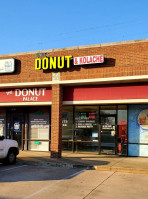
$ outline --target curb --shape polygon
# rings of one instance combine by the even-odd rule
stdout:
[[[147,174],[148,176],[148,170],[141,170],[132,168],[128,168],[116,167],[106,167],[94,166],[94,169],[100,171],[106,171],[121,172],[129,173],[138,174]]]
[[[140,174],[144,174],[148,175],[148,170],[142,170],[131,168],[114,167],[103,167],[95,165],[90,165],[74,164],[59,163],[43,162],[33,162],[21,161],[17,161],[17,165],[22,165],[26,164],[24,165],[40,166],[44,166],[55,167],[61,168],[78,169],[84,169],[91,170],[104,171],[121,172],[127,173]]]

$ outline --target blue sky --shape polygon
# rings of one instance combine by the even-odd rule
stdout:
[[[36,0],[0,0],[0,54],[4,54],[30,51],[51,49],[85,45],[105,43],[148,38],[148,0],[75,0]]]

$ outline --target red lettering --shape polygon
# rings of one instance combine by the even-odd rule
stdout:
[[[82,63],[83,62],[81,56],[79,60],[80,62],[81,65]]]
[[[96,61],[98,64],[100,61],[100,56],[97,56]]]
[[[74,60],[74,65],[88,64],[93,63],[103,63],[104,61],[104,55],[95,55],[93,56],[89,56],[79,57],[75,57]]]
[[[90,58],[90,63],[94,62],[93,61],[92,55]]]
[[[74,64],[77,65],[78,63],[78,61],[76,57],[74,60]]]
[[[87,57],[87,64],[91,63],[90,62],[89,57]]]
[[[104,59],[103,55],[100,55],[100,62],[103,63]]]
[[[93,63],[97,62],[96,61],[96,56],[93,56]]]
[[[86,63],[86,57],[83,57],[83,63]]]

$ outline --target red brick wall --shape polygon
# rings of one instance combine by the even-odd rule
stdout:
[[[72,50],[67,50],[52,52],[51,51],[50,56],[58,56],[71,55],[74,57],[100,54],[104,54],[105,59],[105,63],[101,64],[97,66],[74,66],[67,70],[61,70],[61,80],[66,80],[96,78],[116,77],[125,76],[148,75],[148,42],[137,42],[139,43],[124,44],[107,46],[88,48]],[[52,81],[51,72],[46,73],[41,70],[35,70],[34,65],[35,67],[35,54],[22,55],[10,56],[16,59],[16,66],[17,70],[14,74],[2,75],[1,74],[0,83],[30,82],[47,81]],[[5,57],[0,57],[0,59],[5,58],[11,58],[10,57],[3,56]]]
[[[76,70],[73,71],[71,70],[64,72],[61,73],[61,80],[83,79],[94,78],[101,78],[114,77],[127,76],[144,75],[148,75],[148,42],[144,43],[127,44],[114,46],[100,47],[93,48],[80,50],[73,51],[72,55],[76,57],[77,56],[83,56],[100,54],[104,54],[105,59],[105,63],[103,64],[99,64],[99,67],[85,67],[75,66]]]
[[[62,143],[62,93],[63,91],[61,86],[59,85],[53,85],[52,88],[52,101],[51,118],[51,148],[50,146],[51,156],[53,158],[57,158],[61,157]]]
[[[43,71],[39,70],[35,70],[35,55],[31,55],[29,54],[27,55],[23,55],[7,57],[0,57],[0,59],[12,58],[16,59],[16,70],[13,74],[1,75],[0,82],[1,83],[9,83],[30,82],[47,81],[51,81],[51,73],[43,73]]]

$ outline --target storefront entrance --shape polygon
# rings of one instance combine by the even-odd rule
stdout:
[[[22,142],[23,138],[24,124],[24,113],[23,108],[15,107],[17,108],[8,108],[7,113],[8,117],[7,126],[8,133],[10,133],[10,138],[16,140],[18,143],[20,149],[22,148],[23,140]]]
[[[115,147],[116,133],[116,116],[105,115],[100,117],[101,130],[100,135],[100,153],[103,154],[115,154],[115,150],[116,146]]]
[[[50,107],[12,107],[6,109],[7,120],[6,122],[7,126],[6,137],[17,141],[20,149],[23,150],[44,151],[49,151],[50,149]]]

